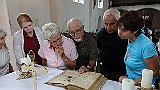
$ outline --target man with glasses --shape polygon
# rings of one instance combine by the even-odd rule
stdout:
[[[70,32],[70,34],[75,43],[78,54],[79,55],[77,59],[76,60],[76,70],[79,70],[80,73],[82,73],[86,71],[93,71],[96,64],[97,54],[98,56],[97,51],[97,43],[93,35],[90,33],[84,31],[84,27],[82,23],[79,19],[73,18],[69,20],[67,24],[67,26]]]

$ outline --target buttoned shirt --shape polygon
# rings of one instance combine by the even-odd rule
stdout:
[[[82,66],[87,66],[89,63],[89,61],[96,60],[97,60],[98,55],[97,48],[97,43],[94,37],[91,33],[85,32],[84,31],[84,35],[82,41],[78,42],[75,41],[76,48],[79,56],[77,60],[76,61],[76,69],[78,69]]]
[[[57,52],[50,48],[50,44],[48,40],[44,40],[41,47],[40,48],[39,52],[38,52],[41,57],[47,60],[47,66],[49,67],[61,69],[67,69],[67,67],[66,67],[64,62]],[[78,55],[75,45],[73,41],[73,40],[70,39],[66,37],[62,36],[62,46],[64,50],[64,52],[67,57],[68,58],[73,61],[73,60],[77,59]]]

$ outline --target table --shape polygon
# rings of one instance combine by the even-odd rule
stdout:
[[[15,80],[19,77],[20,72],[19,71],[15,71],[15,72],[8,74],[4,76],[0,77],[0,90],[34,90],[33,81],[33,79],[31,78],[19,80]],[[64,71],[52,68],[47,68],[48,72],[47,75],[42,75],[38,74],[37,77],[37,90],[65,90],[64,88],[60,87],[53,86],[45,84],[45,82],[49,81],[51,79],[62,72]],[[110,80],[107,80],[102,87],[101,90],[121,90],[121,83],[114,81]]]

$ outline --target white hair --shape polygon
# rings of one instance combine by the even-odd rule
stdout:
[[[67,28],[69,28],[69,24],[72,22],[76,22],[81,26],[83,26],[83,24],[81,20],[76,18],[71,18],[67,23]]]
[[[7,34],[4,30],[3,32],[3,29],[0,29],[0,38],[3,37],[7,36]]]
[[[50,40],[50,37],[53,35],[55,37],[59,35],[60,33],[61,35],[61,32],[57,25],[54,23],[49,22],[51,23],[46,23],[42,28],[43,33],[45,41],[46,40]]]
[[[118,20],[120,16],[120,13],[117,9],[111,8],[109,9],[108,9],[104,12],[103,19],[104,20],[105,19],[107,15],[113,15],[116,19],[117,20]]]
[[[3,31],[3,29],[0,29],[0,38],[3,38],[1,37],[5,38],[7,36],[7,32]],[[7,46],[5,42],[4,46],[8,51],[8,47]]]

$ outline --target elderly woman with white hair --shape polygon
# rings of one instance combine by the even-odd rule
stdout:
[[[13,71],[12,65],[10,63],[10,58],[9,54],[8,49],[5,42],[5,38],[7,34],[7,33],[0,29],[0,77],[9,73]]]
[[[39,50],[39,55],[43,58],[42,63],[42,65],[54,68],[63,69],[74,69],[76,65],[76,60],[78,56],[75,44],[74,43],[72,40],[66,37],[61,35],[61,32],[57,25],[54,23],[49,23],[45,24],[42,28],[42,29],[44,37],[45,40],[43,41],[42,45]]]

